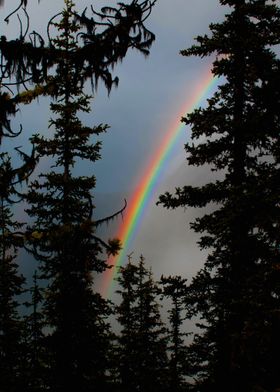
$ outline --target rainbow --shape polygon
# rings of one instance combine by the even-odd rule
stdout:
[[[142,177],[128,202],[128,206],[122,223],[116,236],[122,243],[122,248],[119,254],[114,258],[110,258],[109,263],[112,267],[105,274],[102,283],[101,292],[106,297],[110,296],[114,280],[118,270],[118,266],[122,264],[126,256],[127,250],[132,243],[141,225],[144,213],[152,197],[161,174],[165,165],[168,161],[175,144],[185,126],[180,120],[180,115],[177,115],[176,121],[163,138],[159,146],[153,155],[150,161],[145,169]],[[200,80],[192,97],[185,103],[181,114],[185,114],[191,112],[194,108],[198,106],[201,101],[206,98],[209,93],[216,84],[217,78],[213,76],[211,69],[208,68],[207,71]]]

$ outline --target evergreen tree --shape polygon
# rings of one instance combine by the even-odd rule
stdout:
[[[47,325],[50,330],[48,350],[52,353],[50,388],[54,391],[73,391],[106,390],[107,347],[109,343],[109,328],[104,319],[109,315],[108,306],[98,293],[93,292],[93,274],[106,270],[106,259],[102,258],[101,253],[103,246],[109,253],[118,250],[118,243],[113,241],[107,245],[96,237],[93,215],[94,209],[92,191],[95,185],[95,176],[74,176],[75,164],[81,159],[95,162],[100,156],[100,142],[91,143],[91,138],[106,130],[107,126],[100,125],[92,128],[82,125],[77,116],[78,111],[89,112],[89,97],[83,93],[83,75],[79,76],[71,58],[77,47],[76,34],[79,28],[73,18],[73,2],[66,0],[61,22],[55,23],[60,35],[52,42],[62,54],[55,73],[50,82],[56,86],[56,100],[50,106],[55,117],[51,121],[50,125],[54,130],[54,137],[49,139],[36,135],[31,139],[40,157],[55,157],[53,170],[33,182],[27,199],[30,204],[28,213],[35,220],[29,231],[29,248],[37,259],[41,261],[41,270],[43,278],[49,280],[44,307]]]
[[[14,79],[14,84],[25,88],[27,81],[32,83],[32,90],[22,91],[13,98],[5,92],[1,92],[0,101],[0,139],[4,136],[15,136],[21,133],[12,131],[9,118],[16,113],[16,105],[20,102],[29,103],[40,95],[50,95],[57,99],[57,105],[53,104],[52,109],[57,117],[52,124],[59,132],[50,141],[35,135],[33,142],[39,156],[57,156],[56,169],[34,182],[28,198],[31,204],[30,215],[35,218],[34,226],[30,227],[25,237],[33,253],[39,260],[43,260],[42,271],[44,278],[50,279],[49,295],[44,308],[48,319],[48,326],[52,332],[49,337],[49,347],[52,354],[52,362],[48,364],[54,370],[51,387],[58,391],[69,386],[69,390],[79,387],[87,390],[91,384],[104,390],[107,376],[105,372],[108,362],[106,351],[110,335],[108,326],[104,321],[110,310],[99,295],[92,292],[92,272],[105,270],[105,260],[99,259],[98,255],[104,246],[108,252],[116,251],[119,243],[112,241],[107,244],[94,235],[95,227],[99,223],[92,220],[93,207],[91,191],[95,184],[95,178],[72,177],[75,159],[88,159],[93,161],[99,157],[100,144],[86,145],[89,137],[105,130],[107,126],[100,126],[93,129],[82,127],[76,115],[79,110],[89,111],[89,97],[80,96],[84,82],[89,78],[93,78],[97,84],[99,78],[103,79],[109,90],[114,81],[111,76],[110,69],[125,56],[128,48],[134,47],[146,54],[155,36],[142,25],[154,3],[144,2],[140,4],[133,0],[130,6],[126,4],[120,4],[120,9],[103,10],[101,14],[95,13],[99,20],[84,38],[84,46],[76,44],[74,36],[77,32],[78,24],[73,24],[69,27],[66,20],[58,27],[66,33],[61,40],[51,40],[50,45],[46,45],[42,36],[35,32],[30,35],[21,29],[17,39],[9,40],[2,34],[0,41],[1,86],[4,79]],[[35,379],[26,386],[31,390],[44,388],[44,381],[40,381],[41,374],[39,354],[36,350],[36,345],[41,343],[39,324],[33,322],[39,315],[36,310],[30,317],[30,350],[25,350],[32,366],[24,371],[34,373]],[[20,181],[25,180],[34,161],[34,154],[32,157],[22,154],[26,161],[21,168],[8,174],[16,175]],[[22,0],[16,10],[6,17],[6,23],[23,5],[25,15],[29,19],[25,9],[28,1]],[[73,17],[71,2],[67,2],[68,20]],[[54,66],[58,68],[56,77],[52,76]],[[45,207],[50,208],[50,213],[47,217]],[[84,13],[81,22],[87,22]],[[16,276],[16,265],[14,265],[13,275]],[[69,323],[72,312],[75,318]],[[22,239],[22,233],[14,239]],[[15,374],[11,367],[10,377]],[[48,70],[52,68],[51,77]],[[71,341],[76,344],[67,345]],[[13,223],[18,228],[22,226]],[[35,307],[35,297],[32,303]],[[75,341],[76,336],[81,338]]]
[[[146,268],[142,255],[138,264],[134,264],[129,261],[125,267],[121,267],[119,276],[117,280],[121,288],[117,291],[121,296],[121,303],[117,308],[117,319],[121,326],[121,332],[119,338],[119,359],[120,391],[139,391],[143,392],[156,391],[165,391],[167,379],[166,374],[167,359],[166,356],[166,330],[161,320],[157,298],[159,292],[159,288],[153,279],[151,271]]]
[[[34,169],[36,161],[34,149],[30,156],[16,147],[15,152],[19,154],[22,162],[20,166],[15,168],[11,157],[16,153],[0,152],[0,228],[1,232],[0,239],[0,361],[0,377],[1,391],[21,391],[26,379],[25,364],[26,343],[24,337],[24,324],[20,312],[20,297],[24,292],[25,278],[18,272],[19,252],[24,245],[23,223],[17,221],[14,215],[14,207],[22,201],[23,196],[18,189],[27,181]],[[3,138],[14,138],[21,134],[22,127],[15,131],[11,124],[11,117],[16,115],[18,102],[12,95],[11,84],[20,88],[20,83],[13,79],[20,67],[16,59],[15,51],[7,51],[7,39],[1,35],[0,81],[0,144],[2,148]]]
[[[198,44],[181,53],[187,56],[192,55],[205,56],[213,53],[217,55],[213,68],[214,75],[222,76],[227,80],[208,102],[207,109],[198,109],[184,119],[185,124],[191,124],[193,144],[186,145],[189,164],[198,166],[210,165],[212,170],[219,173],[219,179],[200,187],[187,186],[177,189],[174,196],[167,193],[159,199],[167,208],[175,208],[179,206],[204,207],[211,203],[216,209],[193,222],[192,227],[196,232],[203,233],[199,243],[202,249],[210,249],[205,266],[193,281],[192,292],[194,311],[204,319],[203,334],[196,337],[193,347],[199,381],[197,387],[199,391],[253,391],[257,390],[272,391],[280,386],[279,363],[273,360],[273,352],[279,349],[279,339],[274,332],[279,326],[279,284],[277,280],[279,257],[279,180],[279,162],[276,158],[279,144],[279,61],[273,51],[273,46],[279,44],[279,9],[275,1],[243,0],[219,1],[231,9],[224,22],[210,25],[212,36],[198,36]]]
[[[41,310],[43,299],[43,289],[39,287],[37,270],[34,272],[33,279],[33,286],[30,288],[31,298],[30,302],[25,303],[26,307],[31,309],[30,313],[24,317],[25,337],[25,367],[24,371],[25,375],[25,382],[24,389],[27,392],[38,392],[46,390],[47,386],[46,380],[48,379],[49,370],[47,366],[49,362],[48,354],[45,350],[46,346],[44,330],[45,324],[44,316]]]
[[[33,170],[34,166],[30,164],[31,159],[17,169],[13,169],[10,157],[5,153],[0,153],[0,228],[1,232],[0,241],[0,345],[0,368],[1,390],[4,392],[21,391],[21,386],[23,374],[22,370],[23,348],[23,325],[19,313],[19,297],[23,292],[24,277],[18,271],[18,267],[16,260],[19,249],[23,247],[22,224],[13,220],[12,206],[21,196],[16,189],[23,179],[27,178]]]
[[[185,303],[187,295],[187,288],[186,284],[187,280],[183,279],[179,276],[171,277],[173,276],[165,277],[162,276],[160,282],[163,288],[162,293],[163,299],[167,298],[171,300],[171,309],[167,311],[169,315],[168,317],[170,325],[170,329],[168,338],[169,366],[169,385],[170,391],[177,392],[186,390],[187,386],[186,376],[189,376],[189,367],[187,357],[187,349],[185,339],[188,333],[182,332],[182,327],[183,323],[186,318],[182,314],[185,308]]]

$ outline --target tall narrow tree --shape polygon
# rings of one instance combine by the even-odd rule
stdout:
[[[170,326],[168,335],[168,346],[169,358],[168,375],[170,391],[177,392],[187,391],[187,378],[190,374],[188,360],[186,341],[185,342],[188,333],[183,331],[182,327],[187,315],[183,315],[183,311],[185,314],[185,305],[187,294],[187,288],[186,284],[187,280],[177,276],[172,277],[172,276],[167,277],[161,276],[160,284],[162,287],[162,298],[171,300],[171,307],[168,311],[168,318]]]
[[[279,176],[279,162],[273,158],[273,150],[278,143],[279,93],[279,62],[272,48],[280,42],[279,25],[279,8],[275,1],[237,0],[219,2],[231,8],[223,23],[210,25],[212,36],[198,36],[198,44],[181,53],[186,56],[193,55],[204,56],[215,53],[216,57],[213,68],[214,75],[222,76],[227,80],[209,101],[206,109],[197,109],[183,121],[191,125],[193,143],[186,146],[189,164],[198,166],[210,165],[212,170],[218,173],[218,179],[201,187],[186,186],[176,190],[176,195],[165,194],[160,200],[168,209],[180,206],[204,207],[212,203],[217,209],[197,219],[191,226],[195,231],[203,234],[199,243],[202,249],[209,249],[209,255],[204,268],[193,281],[193,299],[196,312],[201,314],[206,323],[203,335],[196,338],[194,348],[195,357],[200,363],[198,390],[211,391],[252,391],[257,388],[270,391],[280,386],[278,365],[272,363],[270,330],[280,325],[274,316],[279,310],[279,287],[272,275],[277,275],[279,254],[279,233],[276,228],[279,224],[279,193],[275,178]],[[278,348],[279,339],[274,338]],[[257,341],[261,346],[256,349]],[[274,99],[269,98],[270,92]]]
[[[77,116],[78,111],[88,112],[90,97],[83,93],[83,73],[79,74],[71,58],[77,49],[76,35],[78,26],[73,17],[73,2],[66,0],[61,22],[54,23],[60,35],[52,41],[61,55],[55,75],[49,80],[55,88],[56,100],[50,105],[54,117],[49,124],[55,135],[49,139],[36,135],[32,140],[40,157],[55,157],[52,171],[41,175],[39,179],[33,182],[27,199],[30,204],[29,215],[35,220],[29,231],[29,246],[37,259],[41,261],[41,269],[44,278],[49,281],[44,308],[47,324],[50,330],[49,347],[52,357],[51,391],[88,391],[93,389],[106,391],[106,346],[108,342],[108,324],[103,320],[108,314],[108,306],[98,293],[93,292],[93,274],[106,270],[106,257],[101,255],[102,248],[113,252],[115,243],[107,244],[96,237],[93,215],[94,210],[92,190],[95,186],[95,176],[74,176],[75,165],[80,159],[87,160],[92,163],[99,159],[101,144],[97,140],[92,145],[92,138],[106,130],[107,126],[88,127],[82,125]]]
[[[68,387],[74,389],[78,385],[86,390],[91,384],[104,390],[106,377],[106,345],[108,341],[106,334],[108,327],[103,318],[108,309],[99,295],[92,293],[92,271],[102,271],[105,267],[105,260],[98,259],[97,254],[105,247],[108,252],[118,249],[118,243],[113,241],[107,244],[96,237],[94,233],[95,224],[92,218],[93,207],[91,191],[95,183],[95,178],[73,178],[72,171],[75,159],[85,158],[93,161],[99,157],[100,144],[86,145],[90,135],[105,131],[106,127],[100,126],[93,129],[82,127],[75,113],[80,110],[89,111],[89,99],[85,96],[78,98],[84,82],[89,78],[97,79],[102,78],[109,90],[113,82],[110,72],[111,67],[124,57],[129,47],[134,47],[146,54],[155,36],[144,27],[143,22],[154,3],[144,2],[140,4],[133,0],[131,6],[120,3],[120,10],[116,9],[101,14],[95,13],[100,21],[94,25],[101,30],[97,33],[96,28],[91,29],[88,40],[95,41],[88,47],[86,38],[84,47],[75,45],[76,26],[69,27],[65,19],[58,28],[64,29],[65,35],[59,40],[52,40],[46,47],[42,36],[35,32],[28,36],[28,31],[20,30],[18,39],[9,40],[2,34],[0,41],[0,49],[1,87],[4,78],[13,79],[14,84],[25,86],[25,82],[30,82],[35,88],[26,92],[22,92],[13,98],[5,92],[1,92],[0,125],[0,140],[5,136],[17,136],[10,125],[10,115],[15,114],[17,102],[29,103],[40,95],[51,95],[59,100],[52,108],[59,120],[54,120],[52,125],[61,133],[57,139],[49,140],[37,136],[32,139],[40,157],[57,155],[57,168],[46,176],[46,181],[35,181],[28,197],[31,203],[31,216],[38,218],[34,226],[29,228],[26,239],[38,259],[52,260],[44,265],[43,276],[52,280],[49,289],[50,294],[46,303],[49,326],[52,330],[49,341],[53,357],[52,367],[54,371],[50,386],[56,390]],[[22,155],[29,161],[16,171],[11,168],[7,159],[1,167],[1,182],[3,193],[7,190],[5,181],[8,177],[12,181],[8,186],[14,186],[14,176],[18,177],[18,184],[29,175],[35,158]],[[7,249],[7,231],[21,226],[12,221],[9,208],[10,199],[4,202],[8,216],[1,216],[2,233],[6,232],[3,255]],[[9,288],[10,298],[17,292],[12,280],[8,281],[3,269],[3,290]],[[26,10],[27,0],[22,0],[15,11],[8,15],[6,22],[23,6],[23,12],[28,20]],[[16,248],[16,243],[23,244],[22,232],[14,235],[14,231],[9,237]],[[12,376],[19,372],[10,366],[10,389],[17,378]],[[75,333],[81,337],[82,344],[71,347],[67,343],[75,341]],[[10,263],[11,271],[9,278],[17,277],[16,264]],[[80,290],[76,298],[74,290],[66,302],[66,295],[68,288]],[[73,325],[66,327],[70,317],[70,304],[73,305]],[[50,76],[48,70],[53,67],[57,67],[57,77]],[[69,20],[73,15],[70,2],[66,2]],[[43,211],[45,206],[50,207],[49,221]],[[63,201],[55,206],[55,202],[63,193]],[[67,262],[62,266],[58,266],[62,259]],[[0,361],[3,366],[8,365],[8,361]],[[111,23],[111,19],[118,19],[118,23]],[[65,248],[71,244],[73,252]],[[46,189],[46,198],[40,199]],[[60,105],[60,99],[64,102],[65,106]],[[14,311],[18,304],[14,301]],[[42,212],[37,215],[36,208]],[[34,356],[33,364],[38,360]],[[19,357],[14,354],[14,361]],[[106,21],[101,19],[106,15]],[[90,57],[84,56],[90,52]],[[73,200],[81,202],[76,204]]]
[[[20,83],[16,79],[17,72],[20,67],[16,60],[14,52],[7,50],[7,39],[1,35],[0,44],[0,144],[2,149],[0,155],[0,228],[1,232],[0,239],[0,369],[1,391],[21,391],[25,378],[23,360],[26,350],[24,339],[24,327],[20,312],[20,296],[24,291],[25,279],[19,271],[19,262],[18,255],[24,244],[23,225],[14,215],[15,206],[21,202],[23,197],[19,191],[21,187],[28,179],[35,167],[36,161],[34,149],[30,157],[16,146],[15,151],[3,152],[3,142],[5,138],[15,138],[20,135],[22,129],[14,130],[11,121],[11,117],[15,116],[17,111],[17,100],[12,95],[11,84],[20,88]],[[12,159],[18,152],[22,162],[16,168]]]
[[[23,324],[19,314],[19,296],[24,292],[24,277],[19,273],[16,259],[18,254],[19,249],[23,247],[23,236],[21,230],[23,225],[14,219],[12,208],[14,203],[22,197],[17,190],[18,185],[31,174],[34,168],[33,161],[31,157],[26,156],[26,162],[20,167],[15,169],[12,167],[11,160],[7,153],[0,153],[0,228],[1,232],[0,239],[0,368],[1,390],[5,391],[18,391],[21,389],[22,377],[21,361],[23,358]]]
[[[157,298],[159,292],[159,288],[153,279],[151,272],[146,267],[142,255],[138,264],[134,264],[130,262],[124,267],[120,267],[120,274],[117,280],[120,285],[118,292],[121,296],[121,302],[117,309],[117,318],[121,326],[121,332],[119,338],[119,361],[120,383],[120,390],[125,392],[135,390],[143,392],[154,391],[164,391],[167,387],[166,367],[167,365],[165,328],[161,320]]]
[[[24,372],[25,377],[24,378],[25,383],[22,388],[28,392],[42,392],[46,390],[48,386],[47,382],[49,370],[48,366],[49,364],[49,355],[46,349],[45,336],[44,332],[45,322],[42,310],[43,296],[43,290],[39,285],[39,279],[37,271],[35,271],[33,277],[33,283],[29,291],[31,295],[30,301],[25,303],[25,307],[29,308],[29,313],[24,316],[25,353],[25,359],[24,363],[25,367]]]

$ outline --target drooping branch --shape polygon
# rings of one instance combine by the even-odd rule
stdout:
[[[74,60],[79,67],[83,64],[85,78],[95,78],[95,88],[98,80],[102,79],[109,92],[113,84],[117,84],[118,80],[112,78],[111,71],[117,63],[123,60],[129,48],[133,48],[138,50],[145,55],[149,55],[149,49],[155,38],[154,34],[145,27],[144,22],[154,6],[155,2],[145,1],[139,4],[137,0],[133,0],[130,4],[119,3],[119,8],[109,7],[102,7],[101,13],[97,12],[91,7],[93,17],[90,18],[86,16],[86,8],[81,15],[75,15],[80,24],[86,28],[86,33],[80,32],[79,34],[83,41],[84,45],[77,50],[74,56]]]
[[[21,198],[24,196],[15,188],[19,185],[24,181],[28,181],[28,179],[35,169],[38,159],[35,154],[35,148],[32,149],[31,155],[29,155],[20,150],[20,147],[16,147],[15,149],[19,154],[22,161],[22,165],[14,169],[11,164],[11,160],[6,153],[0,154],[0,195],[1,199],[5,200],[12,205],[15,201],[13,199],[14,196]]]
[[[19,5],[4,19],[6,23],[8,23],[11,16],[12,16],[16,13],[21,9],[22,6],[25,11],[25,7],[27,6],[27,0],[21,0]],[[4,0],[0,0],[0,7],[4,5]],[[37,1],[40,2],[40,0]]]
[[[80,25],[77,32],[77,40],[79,44],[71,54],[71,60],[75,66],[77,74],[82,75],[84,83],[89,78],[96,89],[99,78],[104,82],[109,92],[113,85],[118,85],[118,77],[112,78],[112,68],[123,59],[130,48],[138,50],[146,56],[149,52],[150,47],[155,38],[154,34],[145,27],[144,23],[157,0],[139,2],[134,0],[129,4],[119,3],[119,8],[103,7],[100,13],[91,8],[93,17],[86,17],[86,9],[81,15],[75,14],[76,19]],[[24,32],[20,17],[18,16],[20,27],[19,39],[9,40],[3,35],[0,39],[0,77],[2,86],[23,85],[28,81],[34,84],[44,84],[48,83],[49,70],[56,66],[61,56],[61,50],[53,45],[53,40],[50,34],[50,26],[55,24],[54,20],[60,13],[51,18],[47,27],[48,44],[40,34],[34,31],[28,35],[29,24],[29,18],[25,8],[27,1],[22,0],[16,10],[11,13],[6,19],[8,19],[22,7],[27,20],[27,24]],[[27,35],[30,41],[25,40]]]
[[[95,221],[95,227],[97,227],[103,224],[104,223],[108,224],[109,222],[113,220],[120,215],[123,216],[123,212],[124,212],[127,206],[127,202],[125,198],[124,200],[125,204],[124,203],[124,207],[115,213],[102,219]]]

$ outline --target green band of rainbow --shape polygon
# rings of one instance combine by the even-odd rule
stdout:
[[[109,263],[113,266],[105,274],[101,290],[102,294],[106,297],[110,297],[115,276],[119,266],[123,263],[130,245],[131,245],[136,233],[139,228],[143,215],[152,196],[154,194],[155,188],[163,168],[167,162],[171,151],[185,126],[180,121],[180,116],[178,116],[174,125],[170,127],[154,154],[140,179],[138,187],[134,191],[131,198],[128,201],[128,206],[123,221],[120,226],[116,237],[120,239],[122,243],[122,249],[116,258],[110,258]],[[209,68],[206,73],[200,80],[191,98],[185,103],[182,111],[183,115],[192,111],[207,95],[214,86],[216,82],[217,78],[213,76],[212,72]]]

